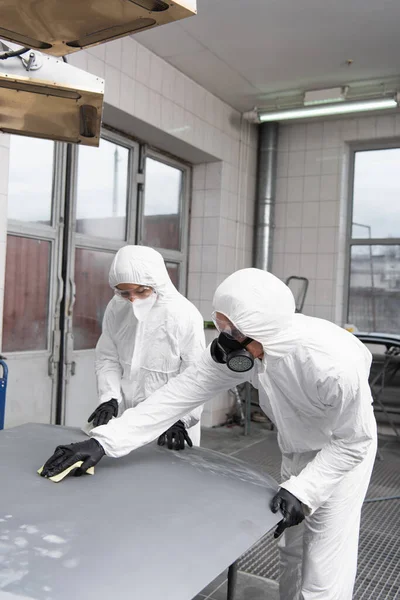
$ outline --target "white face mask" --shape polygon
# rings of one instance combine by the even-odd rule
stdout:
[[[138,321],[142,321],[146,318],[156,301],[157,297],[156,293],[154,291],[150,296],[144,299],[136,299],[131,303],[133,312]]]

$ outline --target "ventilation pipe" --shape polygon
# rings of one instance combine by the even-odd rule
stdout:
[[[259,125],[258,160],[257,178],[258,179],[256,203],[255,228],[255,246],[254,259],[255,267],[264,270],[270,270],[271,264],[272,230],[273,224],[276,189],[278,131],[279,127],[278,123],[272,122]]]

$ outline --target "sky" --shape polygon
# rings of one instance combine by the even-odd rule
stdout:
[[[400,148],[357,152],[355,163],[354,194],[353,222],[371,226],[371,237],[379,238],[400,237]],[[369,237],[368,229],[353,225],[353,237]]]
[[[50,215],[53,169],[54,142],[48,140],[44,140],[12,135],[11,140],[9,189],[8,190],[9,218],[24,221],[50,221]],[[128,181],[128,149],[102,139],[99,149],[83,146],[79,147],[77,197],[77,219],[104,218],[112,217],[113,211],[113,201],[114,183],[116,183],[118,201],[117,206],[117,216],[126,216]],[[146,162],[145,215],[166,214],[176,214],[179,210],[182,174],[180,170],[149,158]],[[116,149],[117,149],[118,173],[116,180],[114,174]]]

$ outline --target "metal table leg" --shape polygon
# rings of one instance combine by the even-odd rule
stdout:
[[[235,562],[229,567],[228,572],[227,595],[227,600],[235,600],[236,591],[236,587],[238,567],[238,564],[239,563]]]

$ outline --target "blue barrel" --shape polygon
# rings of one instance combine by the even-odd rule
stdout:
[[[0,364],[3,370],[2,375],[0,379],[0,430],[4,429],[5,408],[6,398],[6,394],[8,374],[8,367],[4,360],[0,358]]]

